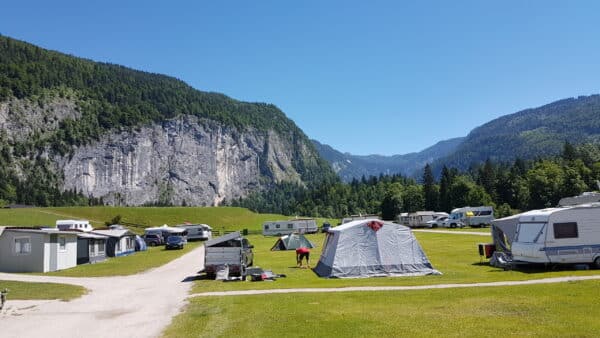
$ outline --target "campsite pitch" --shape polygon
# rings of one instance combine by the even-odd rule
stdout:
[[[4,280],[0,280],[0,290],[9,289],[8,298],[10,300],[43,300],[41,299],[54,300],[56,299],[64,301],[72,300],[81,296],[87,292],[85,288],[80,286],[67,284],[47,283],[24,282]]]

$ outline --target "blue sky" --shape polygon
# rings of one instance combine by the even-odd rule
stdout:
[[[564,98],[600,92],[600,26],[598,22],[600,1],[420,1],[411,3],[398,1],[191,1],[145,2],[125,1],[21,1],[3,3],[0,33],[69,54],[177,77],[200,90],[221,92],[240,100],[274,103],[299,125],[307,135],[342,151],[357,154],[399,154],[422,150],[440,140],[466,135],[471,129],[496,117]]]

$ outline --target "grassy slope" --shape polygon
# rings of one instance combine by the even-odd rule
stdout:
[[[415,235],[435,268],[441,271],[443,275],[426,276],[405,278],[401,277],[389,278],[343,279],[326,279],[318,277],[315,273],[307,269],[299,269],[295,267],[295,251],[270,251],[271,246],[276,242],[276,237],[266,237],[257,235],[249,236],[251,243],[255,245],[255,265],[271,269],[276,273],[286,274],[288,278],[283,278],[271,283],[256,283],[246,282],[226,283],[209,280],[197,280],[192,293],[216,290],[257,289],[307,287],[333,287],[356,286],[413,285],[487,282],[509,280],[521,280],[543,278],[570,275],[585,275],[600,274],[599,270],[574,271],[570,270],[537,271],[533,270],[523,271],[506,271],[491,267],[487,264],[481,264],[477,249],[477,243],[492,241],[489,237],[470,235],[458,235],[427,233],[417,232]],[[311,257],[313,266],[317,265],[324,239],[324,234],[306,236],[319,247],[312,250]]]
[[[0,209],[0,225],[18,225],[22,226],[35,225],[49,225],[54,226],[56,220],[60,219],[77,218],[88,219],[96,227],[103,226],[105,221],[109,221],[119,214],[122,218],[122,222],[128,223],[139,224],[140,228],[132,227],[132,231],[141,232],[143,227],[158,226],[165,224],[174,225],[186,222],[210,224],[215,230],[238,230],[243,229],[260,230],[263,222],[271,220],[289,219],[290,216],[267,214],[258,214],[243,208],[225,207],[64,207],[60,208],[4,209]],[[337,224],[336,220],[331,224]],[[324,221],[320,219],[319,224]]]
[[[8,301],[13,300],[26,300],[49,299],[59,299],[65,301],[77,298],[85,294],[86,290],[84,287],[72,285],[49,283],[40,283],[26,282],[8,281],[0,280],[0,290],[7,288],[9,292],[7,296]]]
[[[281,337],[288,336],[303,337],[326,336],[351,337],[437,336],[467,336],[471,337],[492,336],[563,336],[596,337],[600,331],[600,323],[596,315],[600,301],[597,296],[600,281],[588,281],[565,284],[443,290],[427,290],[404,292],[357,292],[337,294],[293,294],[194,298],[184,313],[178,316],[164,333],[166,337],[234,336],[255,337]]]

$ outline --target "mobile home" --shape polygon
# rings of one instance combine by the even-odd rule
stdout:
[[[298,233],[316,233],[318,230],[315,219],[291,219],[293,220],[281,221],[271,221],[263,223],[263,235],[267,236],[272,235],[280,236],[297,232]]]
[[[398,223],[411,227],[423,227],[428,226],[428,221],[434,220],[440,217],[449,215],[447,213],[431,211],[418,211],[413,213],[402,213],[398,215],[397,219]]]
[[[529,211],[520,215],[514,239],[511,246],[511,250],[514,261],[533,263],[593,263],[600,268],[600,203],[594,203],[564,207]]]
[[[174,227],[184,229],[187,231],[187,240],[210,240],[212,237],[212,229],[209,225],[203,224],[181,224]]]
[[[50,272],[70,268],[77,265],[77,232],[59,231],[55,229],[23,228],[0,227],[0,271],[5,272]]]
[[[62,231],[67,230],[76,230],[85,232],[89,232],[93,230],[93,228],[89,222],[88,220],[57,220],[56,223],[56,227],[57,229]]]

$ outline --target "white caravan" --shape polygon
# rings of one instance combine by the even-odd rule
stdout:
[[[295,233],[316,233],[318,230],[315,219],[291,219],[293,220],[270,221],[263,223],[263,235],[267,236],[274,235],[279,236],[287,234]]]
[[[56,223],[56,227],[57,229],[62,231],[71,230],[77,230],[85,232],[89,232],[93,230],[93,228],[91,225],[88,220],[57,220]]]
[[[596,267],[600,268],[600,203],[593,203],[573,206],[529,211],[520,215],[515,236],[511,246],[511,250],[514,261],[533,263],[594,263]]]
[[[491,224],[494,219],[493,207],[489,206],[467,207],[453,209],[447,220],[441,225],[452,228],[457,227],[471,226],[472,227],[479,227]]]
[[[181,224],[174,227],[181,228],[187,230],[187,240],[210,240],[212,237],[212,229],[209,225],[203,224]]]

